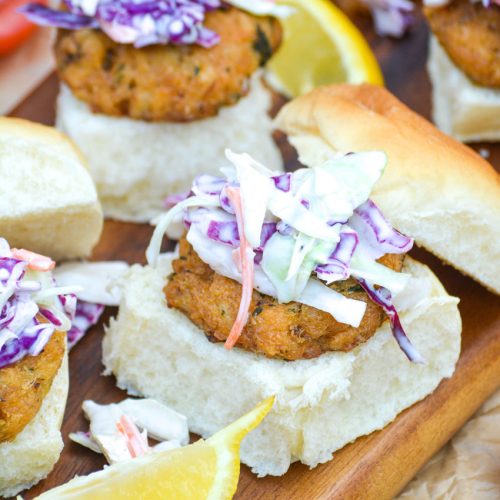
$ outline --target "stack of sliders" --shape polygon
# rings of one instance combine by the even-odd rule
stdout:
[[[0,496],[13,496],[47,476],[58,459],[63,446],[60,430],[68,393],[67,336],[77,309],[75,287],[58,287],[51,274],[56,262],[40,253],[63,259],[87,256],[99,238],[103,222],[102,212],[94,185],[79,153],[67,138],[52,128],[16,119],[0,118],[0,267]]]
[[[166,2],[121,2],[72,0],[65,2],[66,13],[34,4],[25,9],[31,21],[60,27],[55,46],[58,74],[63,83],[57,105],[57,126],[74,140],[88,159],[91,173],[96,183],[106,216],[124,220],[147,222],[163,210],[162,201],[168,195],[188,188],[193,177],[209,168],[214,172],[224,162],[224,147],[243,147],[277,170],[282,166],[281,156],[272,138],[272,123],[268,113],[271,103],[271,94],[262,82],[260,69],[278,48],[282,37],[282,28],[277,17],[286,14],[289,10],[266,0],[177,0]]]
[[[187,416],[192,430],[206,437],[266,396],[276,395],[276,404],[266,420],[243,444],[240,458],[259,475],[281,475],[297,460],[313,467],[332,458],[332,453],[358,437],[386,426],[399,412],[431,393],[443,378],[451,376],[459,355],[461,324],[456,298],[450,297],[430,269],[405,255],[412,246],[412,239],[498,293],[500,284],[494,265],[500,258],[500,242],[494,237],[500,218],[500,185],[498,176],[486,162],[464,146],[449,139],[379,86],[325,86],[286,105],[277,118],[277,126],[285,132],[307,167],[289,175],[274,172],[245,154],[226,153],[233,166],[223,169],[220,178],[204,174],[195,179],[188,195],[160,219],[147,253],[149,265],[132,267],[125,287],[117,319],[112,321],[103,342],[103,359],[107,372],[115,374],[119,386],[133,393],[153,397]],[[158,255],[164,231],[181,220],[186,231],[175,254]]]
[[[428,68],[433,88],[433,119],[440,129],[462,141],[500,141],[500,3],[496,0],[487,0],[480,2],[469,0],[426,0],[424,12],[430,24],[431,34]]]

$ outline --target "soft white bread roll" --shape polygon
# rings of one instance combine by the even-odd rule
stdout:
[[[271,95],[261,82],[261,74],[258,70],[251,81],[249,93],[235,105],[222,108],[217,116],[187,123],[154,123],[93,113],[85,103],[75,98],[67,87],[62,86],[57,105],[57,127],[69,135],[82,150],[89,162],[90,171],[95,181],[106,217],[135,222],[147,222],[164,211],[163,202],[166,196],[190,189],[194,177],[203,173],[219,175],[219,168],[227,163],[224,152],[227,147],[239,152],[247,151],[271,168],[282,170],[282,161],[280,153],[272,138],[272,122],[268,114],[271,103]]]
[[[8,240],[13,247],[23,247],[50,256],[55,259],[68,259],[88,256],[101,234],[103,218],[95,187],[80,153],[65,136],[53,128],[14,118],[0,118],[0,235]]]
[[[13,441],[0,443],[0,497],[8,497],[13,496],[25,489],[29,488],[43,479],[51,472],[60,455],[63,448],[63,442],[60,430],[66,404],[69,383],[67,354],[65,352],[61,366],[36,416]]]
[[[494,291],[500,294],[500,275],[498,268],[500,257],[500,176],[491,165],[469,148],[447,136],[404,105],[384,88],[368,85],[335,85],[320,88],[287,104],[277,116],[275,124],[287,134],[290,141],[298,151],[300,160],[306,165],[313,166],[337,152],[355,152],[369,150],[384,150],[388,157],[388,165],[381,179],[375,186],[372,197],[393,226],[404,233],[413,237],[417,243]]]
[[[435,37],[431,35],[429,48],[428,71],[432,85],[433,120],[441,130],[459,140],[467,142],[488,141],[500,141],[500,90],[476,85],[453,63]]]
[[[331,454],[358,437],[384,427],[401,411],[432,392],[443,378],[451,376],[460,351],[461,322],[457,307],[457,299],[448,295],[438,280],[427,267],[408,258],[404,270],[412,274],[409,287],[397,301],[402,321],[410,338],[427,362],[425,366],[409,362],[393,338],[387,321],[370,340],[348,353],[331,352],[314,359],[289,362],[268,358],[236,348],[228,352],[221,343],[212,343],[183,313],[167,307],[163,289],[171,269],[172,254],[162,257],[157,268],[133,266],[128,274],[117,319],[111,321],[103,342],[103,360],[107,373],[115,374],[119,386],[132,394],[152,397],[187,416],[190,430],[207,437],[226,425],[267,396],[276,395],[275,406],[263,423],[244,440],[240,458],[259,475],[280,475],[286,472],[291,462],[298,460],[312,467],[331,459]]]

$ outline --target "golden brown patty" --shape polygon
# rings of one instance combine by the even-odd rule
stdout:
[[[181,46],[153,46],[137,49],[130,45],[115,43],[100,31],[87,29],[74,31],[60,31],[55,46],[55,50],[59,75],[77,97],[87,102],[93,111],[115,116],[125,116],[148,121],[184,122],[214,116],[222,106],[233,105],[249,91],[248,79],[258,67],[264,64],[280,44],[282,31],[278,21],[270,17],[256,17],[236,9],[232,8],[223,11],[217,10],[207,14],[205,25],[221,36],[221,42],[209,50],[195,45]]]
[[[366,302],[367,307],[365,315],[359,327],[355,328],[337,321],[329,314],[306,305],[294,302],[282,305],[275,299],[254,290],[249,319],[236,346],[274,358],[289,360],[314,358],[327,351],[348,351],[371,337],[384,320],[385,316],[381,308],[371,301],[355,280],[350,279],[331,286],[347,297]],[[214,342],[223,342],[228,336],[238,311],[241,294],[241,284],[217,274],[199,258],[187,240],[183,238],[180,242],[180,257],[173,262],[174,272],[164,290],[166,295],[168,305],[180,310]],[[397,270],[401,269],[404,256],[398,255],[387,255],[381,261],[387,266]]]
[[[55,332],[43,350],[38,356],[27,356],[15,363],[0,369],[0,442],[13,440],[37,414],[43,401],[51,386],[52,382],[60,367],[65,349],[65,332]]]
[[[439,8],[425,8],[424,11],[429,21],[432,30],[449,56],[460,69],[475,83],[483,86],[500,88],[500,7],[493,5],[487,9],[479,2],[474,3],[470,0],[452,0],[449,5]]]

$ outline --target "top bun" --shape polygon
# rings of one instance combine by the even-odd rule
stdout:
[[[423,118],[412,111],[382,87],[367,85],[350,85],[345,84],[322,87],[287,104],[276,118],[275,125],[286,133],[298,152],[300,161],[309,167],[324,161],[333,154],[371,150],[384,150],[388,156],[388,165],[384,174],[374,189],[373,198],[394,227],[414,238],[417,243],[497,293],[500,293],[500,275],[497,271],[500,260],[500,176],[491,165],[469,148],[445,135]]]
[[[69,139],[51,127],[12,118],[0,118],[0,236],[6,238],[12,246],[24,247],[50,256],[55,259],[68,259],[88,256],[99,238],[102,228],[103,218],[95,187],[85,165],[84,159]]]

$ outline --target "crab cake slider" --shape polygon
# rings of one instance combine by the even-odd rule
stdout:
[[[19,492],[34,485],[47,476],[58,459],[63,447],[63,440],[60,432],[68,391],[67,337],[76,309],[76,297],[71,287],[57,287],[51,273],[56,263],[49,258],[23,249],[10,248],[6,240],[0,237],[0,464],[0,496],[14,496]]]
[[[194,176],[211,169],[214,174],[225,162],[224,147],[242,148],[275,169],[282,169],[282,158],[272,136],[272,125],[268,112],[271,106],[271,93],[262,81],[262,68],[280,45],[283,34],[279,18],[290,11],[267,0],[223,2],[219,0],[178,0],[166,2],[107,0],[87,2],[73,0],[64,3],[66,11],[59,11],[33,4],[24,10],[31,20],[60,28],[55,45],[57,68],[62,83],[57,109],[57,126],[74,140],[87,158],[106,216],[124,220],[146,222],[163,211],[163,199],[172,194],[187,189]]]
[[[331,459],[333,453],[355,439],[385,426],[406,408],[433,392],[443,378],[451,377],[460,352],[461,321],[456,298],[449,295],[430,269],[407,255],[414,241],[499,294],[500,284],[496,267],[500,253],[497,231],[500,217],[500,178],[493,168],[473,151],[444,135],[382,88],[368,85],[335,85],[320,88],[285,105],[275,122],[298,152],[304,167],[292,173],[276,172],[246,154],[226,153],[231,164],[216,175],[199,175],[184,196],[170,200],[174,206],[159,219],[147,253],[148,265],[131,267],[116,320],[112,320],[103,340],[103,360],[107,373],[114,373],[119,387],[162,401],[188,417],[192,430],[205,437],[262,398],[275,394],[276,402],[265,422],[242,443],[241,458],[258,475],[282,475],[295,460],[312,467]],[[175,253],[159,255],[164,231],[178,224],[185,232]],[[476,259],[479,247],[483,258]]]

